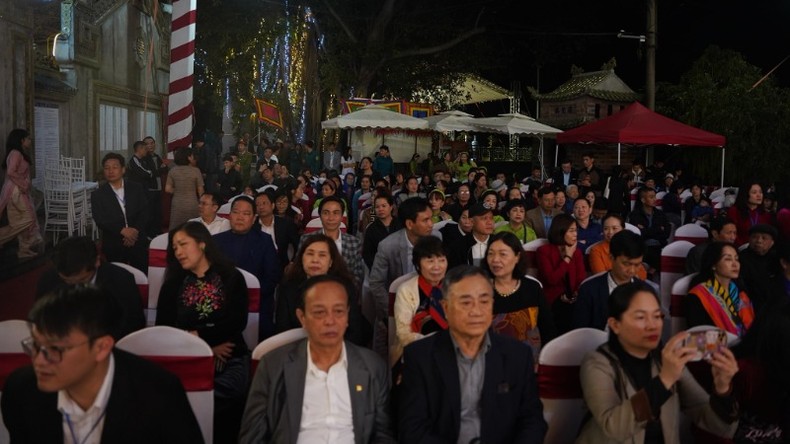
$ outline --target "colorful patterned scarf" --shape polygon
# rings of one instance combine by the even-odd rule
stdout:
[[[723,287],[716,279],[711,279],[691,289],[690,293],[698,297],[705,310],[716,326],[740,337],[750,328],[754,317],[754,313],[751,301],[746,293],[740,291],[732,280],[727,288]]]
[[[420,302],[411,323],[411,328],[413,332],[425,334],[433,332],[437,328],[430,328],[425,330],[426,325],[432,321],[442,329],[447,329],[448,327],[444,311],[441,305],[442,294],[440,286],[433,286],[420,275],[418,278],[418,290],[420,298]]]

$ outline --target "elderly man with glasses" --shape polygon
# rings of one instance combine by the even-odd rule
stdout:
[[[2,416],[12,442],[17,443],[136,443],[140,442],[203,443],[202,435],[183,388],[177,377],[153,363],[115,348],[112,332],[117,323],[120,310],[114,300],[94,286],[80,286],[51,293],[36,302],[29,315],[31,337],[22,341],[23,350],[31,357],[32,365],[18,369],[9,376],[3,390],[2,403]]]

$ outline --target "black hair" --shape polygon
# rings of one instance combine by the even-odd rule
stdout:
[[[2,168],[7,170],[7,159],[11,152],[15,150],[20,152],[20,153],[28,164],[30,164],[31,160],[29,156],[22,147],[22,143],[24,139],[30,136],[30,134],[27,130],[18,128],[12,130],[7,137],[6,148],[6,155],[2,163]]]
[[[624,230],[625,228],[625,220],[621,215],[617,213],[609,212],[603,217],[601,221],[602,225],[608,219],[613,218],[619,221],[620,225]]]
[[[123,156],[117,153],[112,152],[107,154],[103,157],[103,158],[101,162],[102,167],[110,160],[117,160],[122,168],[125,167],[125,160]]]
[[[735,225],[735,222],[730,219],[726,217],[715,217],[710,221],[709,226],[709,233],[716,232],[720,232],[726,225],[731,224]]]
[[[234,209],[238,202],[247,202],[251,207],[254,213],[256,206],[253,198],[246,195],[240,195],[235,198],[231,204],[231,211]]]
[[[661,306],[660,299],[654,288],[646,282],[640,281],[636,281],[617,286],[610,295],[607,302],[608,308],[608,316],[617,320],[621,320],[624,312],[628,310],[633,299],[637,293],[646,292],[653,296],[660,307]],[[610,335],[614,334],[610,332]]]
[[[64,239],[56,245],[52,258],[53,263],[57,272],[65,276],[72,276],[83,271],[91,271],[95,270],[98,253],[95,242],[87,236],[75,236]]]
[[[744,218],[748,217],[749,213],[748,204],[749,193],[752,186],[756,185],[760,186],[761,190],[765,191],[765,186],[758,180],[750,180],[745,182],[744,182],[742,186],[738,188],[738,192],[734,204],[738,211]],[[761,207],[758,205],[758,211],[761,211]]]
[[[273,204],[276,202],[275,193],[276,192],[271,189],[267,189],[267,190],[257,193],[254,198],[257,204],[258,197],[264,196],[269,199],[270,203]]]
[[[174,156],[174,160],[175,164],[180,166],[189,165],[189,157],[193,155],[193,150],[188,147],[181,147],[175,150]]]
[[[560,246],[565,245],[565,241],[564,238],[566,233],[571,226],[575,226],[576,222],[573,217],[565,213],[561,213],[553,217],[552,220],[547,237],[550,244]]]
[[[324,274],[307,279],[304,283],[299,286],[298,292],[299,296],[297,299],[297,308],[303,311],[305,310],[305,301],[307,292],[311,290],[315,286],[322,283],[335,283],[342,287],[347,299],[347,304],[349,303],[350,297],[347,287],[348,283],[338,277],[328,274]]]
[[[434,257],[436,256],[447,257],[447,253],[443,245],[442,240],[434,236],[426,236],[419,239],[415,244],[412,251],[412,263],[417,271],[420,272],[420,260],[426,258]]]
[[[522,244],[518,238],[513,233],[507,232],[502,232],[491,235],[489,238],[488,245],[486,251],[486,257],[481,262],[481,269],[493,277],[490,267],[487,261],[488,251],[494,242],[500,241],[510,248],[516,256],[520,258],[523,248]],[[518,260],[512,272],[512,277],[515,279],[521,279],[524,275],[526,271],[524,268],[524,262]]]
[[[43,335],[59,338],[63,338],[69,335],[72,330],[77,330],[85,334],[92,341],[98,338],[109,335],[116,336],[122,315],[122,310],[115,298],[96,286],[90,285],[68,286],[47,294],[37,300],[28,315],[28,322],[36,328]]]
[[[173,238],[176,233],[183,232],[197,243],[204,243],[203,251],[210,266],[217,270],[221,274],[234,267],[233,263],[228,259],[216,243],[213,237],[206,227],[201,222],[193,221],[188,221],[173,228],[168,234],[167,261],[167,265],[165,273],[165,280],[175,277],[182,277],[186,275],[186,271],[181,266],[175,256],[173,245]]]
[[[452,268],[448,270],[442,282],[442,292],[445,299],[448,297],[451,287],[460,281],[468,277],[479,276],[483,278],[491,285],[489,278],[485,272],[481,268],[471,265],[467,265],[463,264]],[[492,288],[492,294],[493,292],[493,286]]]
[[[327,203],[331,202],[335,202],[339,204],[343,213],[345,213],[346,209],[345,201],[339,197],[335,195],[328,195],[330,196],[323,197],[320,202],[318,208],[318,212],[320,216],[324,207]]]
[[[222,199],[219,193],[213,192],[205,192],[201,195],[203,196],[207,196],[211,197],[212,201],[213,204],[217,205],[221,205]]]
[[[538,189],[538,195],[537,193],[538,198],[541,198],[547,194],[554,193],[554,190],[550,187],[542,187]]]
[[[628,230],[623,230],[614,234],[610,242],[610,253],[612,257],[624,256],[630,259],[640,258],[644,256],[646,248],[641,236]]]
[[[138,148],[143,147],[143,148],[146,146],[144,141],[139,140],[137,141],[135,141],[133,145],[133,151],[137,151]]]
[[[222,158],[223,162],[226,161],[233,162],[233,156],[230,154],[225,154]]]
[[[408,199],[407,199],[401,203],[398,209],[398,214],[400,221],[405,228],[406,224],[406,220],[415,222],[418,214],[427,210],[430,210],[430,205],[427,199],[420,197],[413,197]]]
[[[717,241],[715,242],[710,242],[705,248],[701,257],[699,273],[691,282],[689,288],[690,288],[699,283],[714,279],[715,275],[714,269],[716,265],[721,259],[725,247],[730,247],[737,252],[737,248],[733,243]]]

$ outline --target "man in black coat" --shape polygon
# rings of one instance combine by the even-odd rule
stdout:
[[[49,293],[57,291],[68,286],[84,284],[93,284],[105,291],[107,296],[113,298],[118,304],[122,311],[120,320],[114,325],[113,337],[117,340],[130,333],[145,327],[145,319],[142,300],[134,278],[130,272],[110,263],[103,262],[99,259],[95,243],[88,237],[81,236],[68,238],[58,243],[54,251],[52,259],[54,267],[44,272],[38,282],[35,295],[36,301]]]
[[[299,245],[300,237],[297,226],[292,220],[282,217],[275,217],[274,210],[275,195],[273,191],[267,190],[256,195],[255,200],[257,217],[255,219],[253,230],[263,231],[271,236],[275,246],[279,260],[280,265],[283,270],[291,261],[292,257],[296,255]]]
[[[101,231],[103,253],[108,261],[127,263],[147,274],[148,254],[148,243],[146,227],[149,222],[149,206],[153,205],[146,196],[146,192],[140,184],[129,180],[124,180],[125,159],[117,153],[108,153],[102,161],[106,182],[91,194],[91,207],[93,219]]]
[[[490,279],[477,267],[461,266],[447,272],[442,289],[444,294],[441,302],[448,325],[447,329],[408,345],[404,351],[402,383],[397,387],[399,398],[399,432],[401,442],[528,443],[542,443],[547,429],[539,397],[531,349],[525,344],[489,331],[493,318],[493,290]]]
[[[85,442],[96,434],[105,443],[203,443],[203,436],[179,379],[157,365],[129,353],[115,349],[111,331],[118,318],[118,308],[114,300],[94,286],[68,288],[48,295],[36,302],[30,313],[31,337],[23,341],[23,347],[32,360],[32,366],[21,367],[10,375],[3,389],[2,415],[12,443]],[[64,439],[65,432],[71,435],[68,441]]]

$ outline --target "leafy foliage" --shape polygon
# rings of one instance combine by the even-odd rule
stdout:
[[[683,77],[678,85],[662,85],[657,96],[659,100],[658,111],[693,126],[724,135],[726,140],[725,184],[737,184],[750,178],[758,177],[763,180],[774,181],[787,172],[776,165],[790,165],[790,152],[785,148],[790,136],[790,94],[786,88],[779,88],[771,78],[752,89],[753,85],[763,76],[760,69],[750,64],[737,52],[710,46]],[[718,183],[721,154],[718,150],[712,150],[691,148],[685,151],[686,163],[700,176],[713,183]]]

